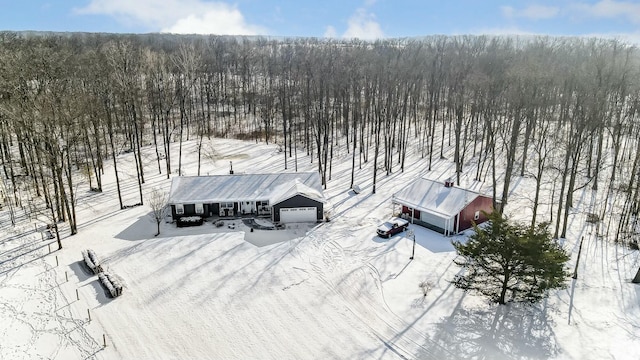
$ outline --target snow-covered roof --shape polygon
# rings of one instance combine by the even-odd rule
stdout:
[[[321,189],[316,189],[305,184],[298,178],[297,178],[292,181],[282,184],[276,187],[273,191],[269,200],[271,204],[276,204],[300,194],[308,198],[323,202],[325,201],[323,193]]]
[[[317,172],[302,172],[298,173],[262,174],[248,174],[201,176],[185,176],[173,178],[168,200],[168,204],[203,203],[217,203],[224,202],[269,200],[273,204],[299,194],[304,195],[318,201],[324,202],[324,198],[320,176]]]
[[[452,186],[446,188],[443,182],[420,178],[392,196],[393,203],[398,203],[420,211],[425,211],[444,218],[451,218],[461,211],[481,194],[470,190]]]

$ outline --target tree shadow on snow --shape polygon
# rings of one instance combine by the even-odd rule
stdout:
[[[438,324],[433,340],[438,346],[431,348],[437,352],[436,357],[442,359],[545,359],[556,356],[559,351],[552,325],[552,321],[548,318],[546,300],[544,303],[535,305],[521,304],[494,305],[488,309],[465,309],[459,305],[451,315]]]
[[[175,223],[167,222],[164,218],[160,224],[160,234],[156,237],[157,225],[150,212],[141,216],[134,222],[115,236],[114,237],[118,239],[134,241],[145,240],[156,238],[164,238],[180,236],[184,236],[203,235],[228,231],[233,232],[238,231],[225,228],[217,229],[210,219],[204,219],[202,225],[188,227],[178,228]],[[227,221],[234,222],[238,225],[242,221],[234,219],[227,220]]]
[[[134,241],[148,239],[153,238],[156,233],[157,227],[156,223],[151,219],[150,215],[145,215],[140,217],[134,222],[115,236],[115,238]],[[158,236],[162,236],[162,233]]]

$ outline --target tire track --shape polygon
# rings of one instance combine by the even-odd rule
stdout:
[[[386,252],[367,249],[345,249],[335,240],[324,240],[313,236],[309,243],[316,249],[308,249],[303,255],[311,266],[315,275],[344,300],[349,311],[359,319],[380,342],[381,340],[389,353],[400,358],[414,358],[419,354],[420,358],[427,359],[439,359],[439,355],[429,348],[438,348],[442,352],[439,346],[428,337],[416,330],[408,323],[395,314],[386,303],[381,276],[377,268],[371,264],[370,260]],[[336,234],[335,238],[348,238],[351,234],[346,230],[344,234]]]

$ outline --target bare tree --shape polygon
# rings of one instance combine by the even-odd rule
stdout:
[[[165,206],[167,202],[167,193],[158,188],[154,188],[147,197],[146,201],[148,206],[151,208],[151,212],[149,215],[155,222],[157,226],[157,233],[153,236],[158,236],[160,233],[160,225],[163,219]]]

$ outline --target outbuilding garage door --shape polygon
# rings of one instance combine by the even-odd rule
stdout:
[[[300,207],[296,208],[280,208],[280,222],[286,223],[305,222],[316,222],[317,218],[316,217],[317,211],[317,207]]]
[[[453,225],[452,221],[447,222],[447,220],[443,218],[433,214],[428,213],[424,211],[420,213],[420,220],[437,227],[443,230],[447,230],[451,233],[453,230]]]

